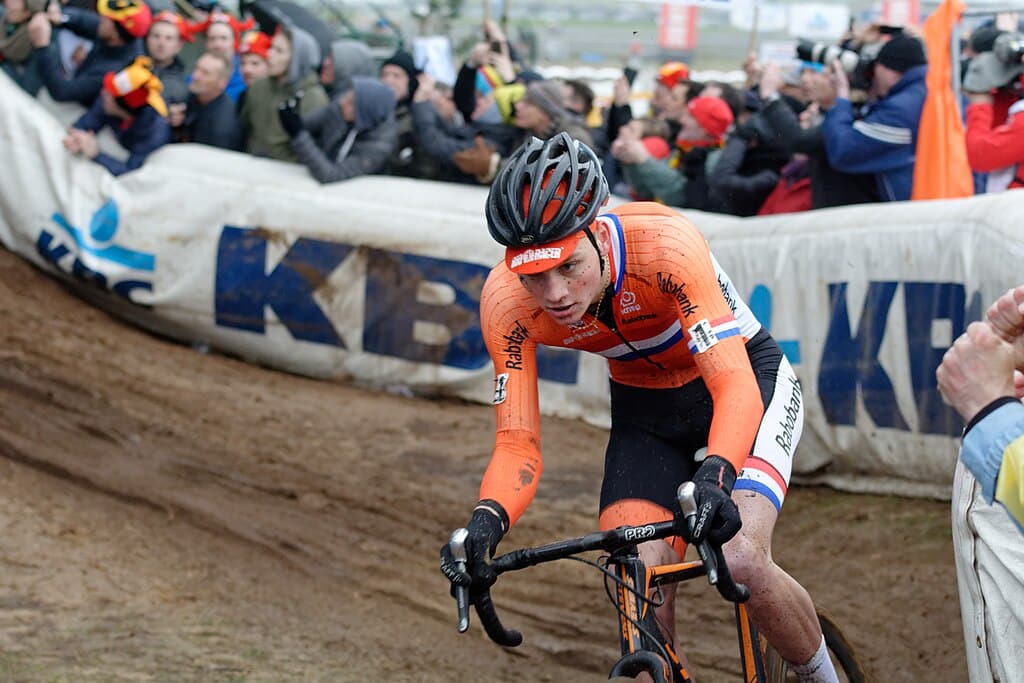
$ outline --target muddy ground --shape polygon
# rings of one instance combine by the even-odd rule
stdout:
[[[451,529],[465,522],[488,456],[493,427],[490,407],[447,401],[417,400],[279,373],[156,338],[93,309],[14,255],[0,248],[0,636],[0,681],[82,682],[477,681],[601,681],[617,655],[614,616],[596,571],[569,561],[504,577],[493,594],[507,621],[524,632],[525,645],[509,651],[490,644],[475,623],[470,634],[457,634],[453,605],[437,565],[437,550]],[[966,680],[947,502],[843,494],[827,488],[792,487],[776,532],[776,558],[839,621],[877,682]],[[538,498],[502,548],[590,532],[594,523],[605,432],[577,422],[547,418],[544,424],[546,467]],[[732,611],[702,579],[683,587],[678,628],[701,681],[736,681]]]

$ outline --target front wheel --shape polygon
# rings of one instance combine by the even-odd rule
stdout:
[[[831,618],[819,611],[818,616],[828,652],[841,682],[856,683],[866,683],[867,678],[857,658],[853,648],[840,629]],[[789,683],[797,680],[796,675],[790,671],[788,664],[765,640],[764,644],[766,677],[767,683]]]

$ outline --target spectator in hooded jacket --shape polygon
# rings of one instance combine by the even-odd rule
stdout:
[[[875,175],[881,201],[909,200],[911,195],[918,129],[926,93],[927,59],[922,41],[902,33],[882,45],[874,64],[870,93],[878,99],[868,107],[862,118],[857,118],[850,100],[850,86],[845,72],[837,61],[831,73],[836,80],[837,98],[835,106],[826,113],[822,129],[828,159],[834,168],[847,173],[871,173]]]
[[[320,60],[320,49],[314,38],[307,32],[297,27],[280,24],[272,39],[270,50],[268,77],[253,82],[241,110],[241,120],[246,141],[245,150],[254,155],[294,162],[298,160],[290,144],[290,138],[281,125],[277,106],[293,97],[298,100],[299,113],[304,116],[327,107],[328,99],[318,79],[316,68]]]
[[[167,109],[161,95],[163,85],[153,73],[151,59],[141,55],[130,65],[121,71],[108,73],[104,78],[100,97],[72,126],[64,140],[64,146],[71,152],[93,160],[103,166],[115,176],[139,168],[149,154],[170,141],[170,127],[166,120]],[[118,142],[129,154],[127,160],[121,161],[99,151],[96,134],[109,126]]]
[[[188,87],[185,81],[185,67],[179,56],[185,41],[192,42],[193,38],[181,16],[173,12],[164,10],[156,14],[146,36],[145,45],[146,54],[152,59],[154,73],[160,80],[163,85],[163,96],[169,110],[173,110],[175,105],[182,105],[188,98]]]
[[[331,183],[362,175],[384,172],[397,140],[397,127],[394,119],[395,99],[392,90],[376,79],[358,76],[352,78],[352,87],[322,109],[305,117],[299,115],[298,102],[294,97],[279,106],[279,115],[283,127],[290,136],[290,143],[299,160],[320,183]]]
[[[47,0],[4,0],[5,11],[0,29],[0,68],[28,94],[35,96],[43,84],[37,62],[37,58],[30,40],[28,30],[28,22],[34,15],[44,13],[46,9]]]
[[[89,108],[101,91],[107,73],[119,71],[133,62],[134,58],[142,53],[142,40],[149,29],[152,19],[151,9],[141,0],[97,0],[97,14],[73,7],[66,7],[52,15],[37,14],[28,22],[29,36],[34,49],[40,74],[52,98],[59,102],[73,101]],[[62,75],[57,52],[51,45],[53,21],[60,26],[94,42],[92,49],[69,79]]]
[[[226,90],[233,68],[232,62],[220,55],[208,52],[200,56],[192,73],[189,85],[190,94],[183,121],[178,129],[179,141],[198,143],[230,150],[241,150],[242,132],[236,107],[227,95]]]
[[[373,77],[377,72],[376,62],[370,49],[365,43],[352,39],[340,39],[331,43],[329,54],[324,56],[320,71],[320,80],[328,95],[332,99],[350,89],[352,84],[352,77],[357,76]]]

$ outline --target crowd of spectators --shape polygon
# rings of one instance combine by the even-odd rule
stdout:
[[[859,203],[910,200],[920,117],[926,96],[927,59],[923,42],[910,30],[868,30],[842,37],[833,56],[855,55],[854,59],[810,58],[793,68],[747,59],[743,85],[695,81],[685,63],[662,64],[644,117],[634,117],[632,83],[624,74],[615,84],[611,101],[598,109],[592,89],[584,81],[546,79],[523,62],[496,22],[485,23],[483,40],[472,47],[452,84],[437,83],[402,49],[379,63],[361,42],[341,38],[326,48],[301,27],[280,22],[271,33],[260,32],[252,18],[240,19],[220,10],[187,18],[167,10],[155,12],[142,0],[73,0],[4,0],[4,28],[0,40],[0,68],[33,96],[44,88],[55,101],[79,103],[88,109],[66,133],[65,146],[119,174],[139,167],[150,153],[167,143],[198,143],[304,165],[315,179],[325,184],[371,173],[487,185],[510,154],[530,136],[545,138],[564,131],[594,147],[616,194],[680,207],[748,216]],[[975,31],[963,47],[967,153],[979,192],[1024,186],[1016,165],[1024,158],[1021,35],[987,26]],[[129,155],[124,161],[100,152],[95,133],[108,127]],[[187,69],[180,56],[184,45],[200,38],[203,51]]]

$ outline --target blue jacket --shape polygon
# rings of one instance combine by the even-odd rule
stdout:
[[[928,66],[922,65],[909,69],[885,97],[871,105],[863,119],[855,119],[853,107],[848,99],[838,99],[834,107],[827,112],[822,127],[825,147],[831,167],[846,173],[875,173],[882,201],[910,200],[917,139],[921,113],[927,92],[925,81]]]
[[[1024,534],[1024,404],[1011,397],[1005,397],[988,404],[966,427],[960,456],[981,487],[985,500],[1002,504],[1016,524],[1019,530]]]
[[[120,145],[130,152],[127,160],[121,161],[101,152],[94,160],[109,170],[113,175],[117,176],[140,167],[148,155],[171,140],[171,133],[168,121],[149,106],[144,107],[139,114],[127,127],[123,128],[123,120],[109,115],[103,111],[102,98],[97,98],[94,105],[73,124],[74,128],[99,133],[106,125],[110,127]]]
[[[225,92],[232,102],[237,102],[242,93],[246,91],[247,87],[241,74],[240,69],[240,57],[235,54],[234,61],[234,68],[228,83],[226,87]],[[185,78],[185,84],[191,84],[192,80],[192,74],[188,74]]]

